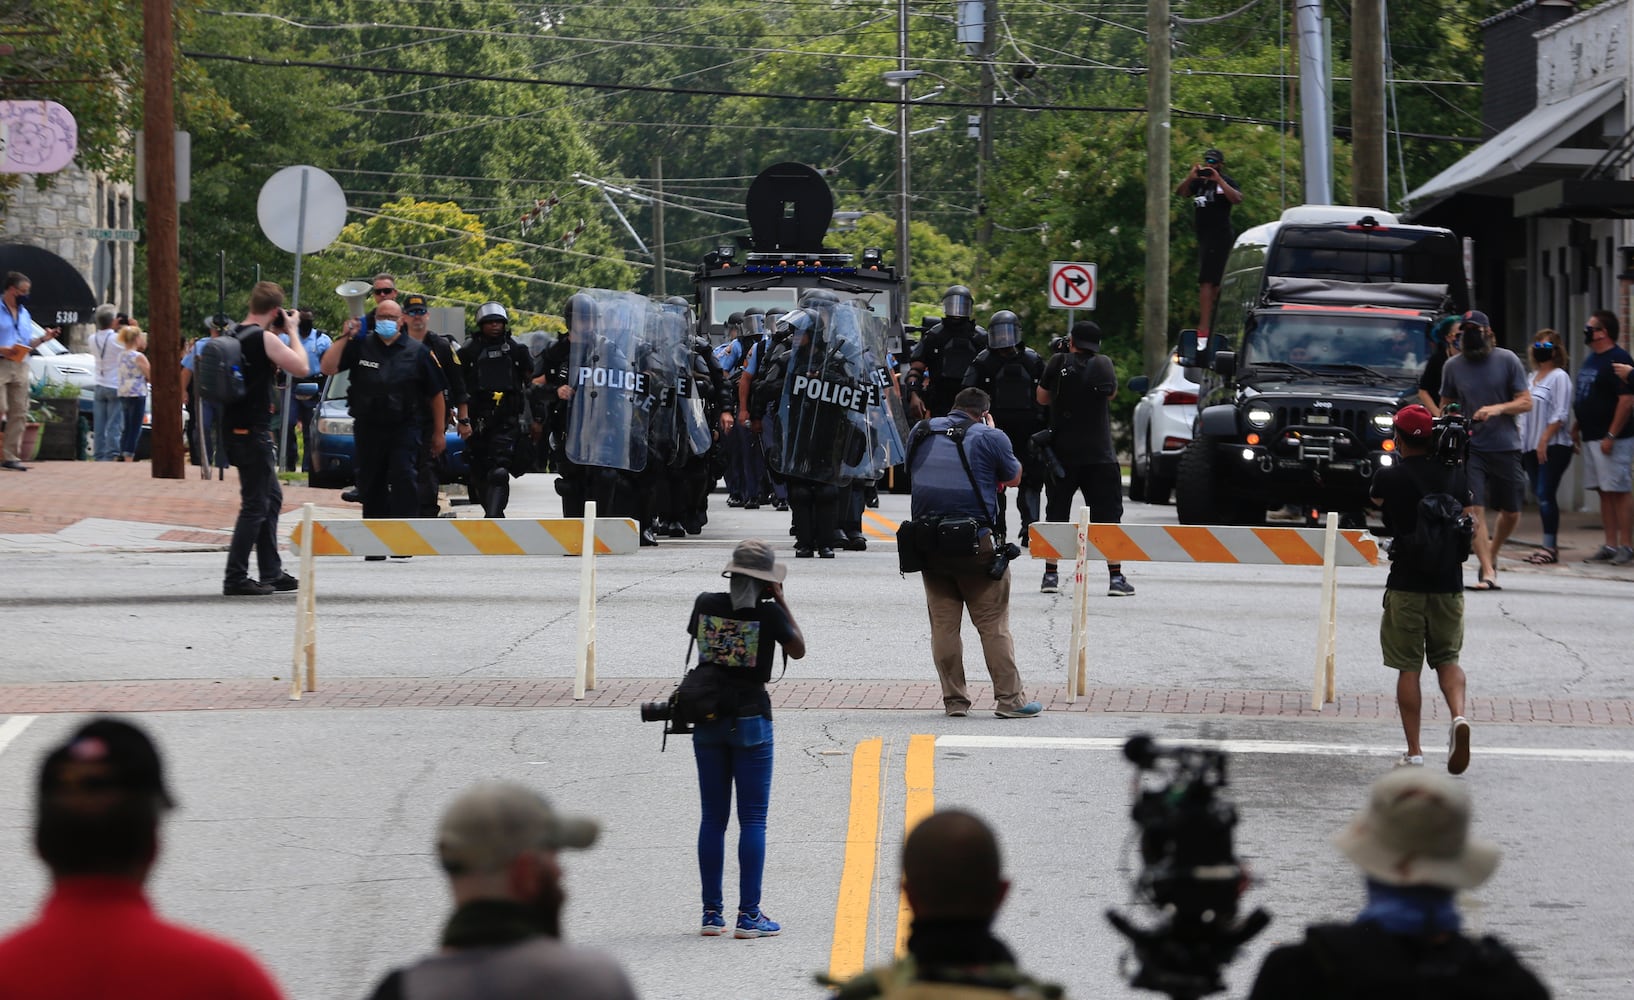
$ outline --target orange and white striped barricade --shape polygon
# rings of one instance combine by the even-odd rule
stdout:
[[[1091,559],[1112,563],[1146,561],[1192,563],[1321,566],[1323,571],[1315,677],[1312,695],[1313,709],[1335,698],[1337,567],[1378,565],[1379,544],[1366,530],[1338,529],[1338,514],[1329,513],[1325,529],[1235,526],[1129,525],[1090,523],[1088,507],[1082,507],[1077,522],[1035,522],[1030,526],[1029,551],[1033,557],[1056,562],[1075,559],[1073,623],[1067,673],[1068,701],[1086,690],[1087,658],[1087,584],[1084,565]]]
[[[596,683],[595,569],[597,556],[632,554],[639,550],[639,525],[632,518],[597,518],[594,502],[589,502],[583,518],[511,519],[462,518],[314,520],[310,503],[290,539],[300,553],[300,579],[291,698],[299,699],[302,688],[299,682],[300,666],[305,665],[305,691],[315,691],[316,646],[315,556],[581,556],[579,614],[574,696],[578,700]]]

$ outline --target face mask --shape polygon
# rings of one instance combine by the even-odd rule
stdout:
[[[313,321],[303,317],[299,322],[299,331],[303,337],[309,335],[313,329]]]
[[[1586,346],[1592,346],[1594,342],[1596,330],[1585,326],[1583,334],[1583,341]]]
[[[382,339],[388,341],[395,339],[399,332],[396,320],[381,320],[377,319],[374,324],[374,329],[377,335]]]
[[[26,306],[30,300],[30,295],[26,294],[17,295],[16,302],[17,306],[20,307]]]

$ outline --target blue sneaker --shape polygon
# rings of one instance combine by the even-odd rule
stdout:
[[[721,910],[705,908],[703,912],[700,932],[702,936],[720,936],[726,934],[726,924]]]
[[[770,919],[760,909],[752,911],[742,911],[738,913],[734,936],[740,939],[750,939],[778,935],[781,930],[780,924]]]
[[[1042,711],[1042,705],[1037,701],[1031,701],[1013,709],[1000,708],[995,711],[995,716],[1002,719],[1031,718],[1039,715]]]

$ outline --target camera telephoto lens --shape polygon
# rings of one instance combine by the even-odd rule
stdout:
[[[640,704],[639,708],[641,721],[645,722],[658,721],[666,721],[671,718],[672,708],[670,701],[655,701]]]

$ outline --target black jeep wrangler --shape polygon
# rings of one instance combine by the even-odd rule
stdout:
[[[1393,463],[1392,421],[1399,407],[1416,401],[1419,377],[1433,347],[1429,329],[1448,309],[1445,285],[1369,285],[1369,305],[1356,305],[1349,282],[1280,278],[1275,300],[1249,311],[1237,343],[1217,334],[1207,345],[1182,335],[1182,362],[1199,370],[1199,415],[1193,439],[1181,457],[1176,488],[1177,518],[1185,524],[1263,524],[1268,510],[1296,505],[1311,525],[1325,512],[1338,511],[1345,526],[1363,526],[1372,477],[1379,468]]]

